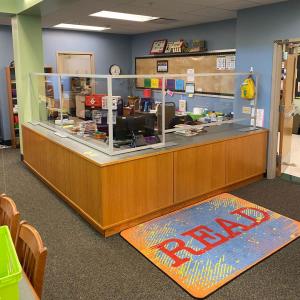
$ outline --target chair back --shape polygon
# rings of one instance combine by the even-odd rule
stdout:
[[[7,225],[9,228],[12,238],[13,242],[15,243],[17,231],[20,220],[20,215],[14,202],[12,199],[4,194],[0,195],[0,226]]]
[[[44,278],[45,264],[46,266],[47,248],[43,246],[43,242],[39,234],[35,228],[27,223],[26,221],[22,221],[20,224],[17,235],[16,244],[16,249],[18,257],[23,269],[39,297],[41,298]]]

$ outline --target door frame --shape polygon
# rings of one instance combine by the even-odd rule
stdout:
[[[280,113],[279,114],[280,102],[281,81],[282,63],[282,56],[285,49],[285,45],[291,43],[298,43],[300,46],[300,38],[294,39],[280,40],[274,41],[273,50],[273,59],[272,82],[271,98],[270,113],[270,120],[269,143],[268,151],[267,170],[267,179],[274,179],[277,175],[277,160],[278,138],[279,119]]]
[[[60,71],[62,67],[60,64],[59,59],[59,55],[90,55],[91,57],[91,69],[92,73],[90,74],[95,74],[95,59],[94,54],[93,52],[89,52],[73,51],[57,51],[56,53],[56,57],[57,73],[61,73]]]

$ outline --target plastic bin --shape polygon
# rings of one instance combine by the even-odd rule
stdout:
[[[18,284],[22,277],[22,268],[18,259],[14,245],[12,241],[11,236],[9,230],[7,226],[1,226],[0,229],[0,300],[15,300],[19,299],[19,288]]]

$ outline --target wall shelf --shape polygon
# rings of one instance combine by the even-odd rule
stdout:
[[[7,90],[7,97],[9,113],[10,128],[11,134],[11,144],[13,148],[15,148],[19,147],[20,143],[19,134],[19,117],[18,112],[14,112],[14,105],[18,105],[18,101],[16,91],[15,67],[6,67],[5,70],[6,74]],[[52,73],[52,67],[45,67],[44,69],[45,73]]]

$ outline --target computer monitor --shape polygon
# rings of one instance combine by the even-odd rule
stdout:
[[[135,116],[117,117],[115,126],[114,127],[114,136],[115,140],[123,140],[130,139],[135,135],[141,134],[141,135],[145,136],[149,136],[154,135],[155,118],[151,115],[137,115]]]

